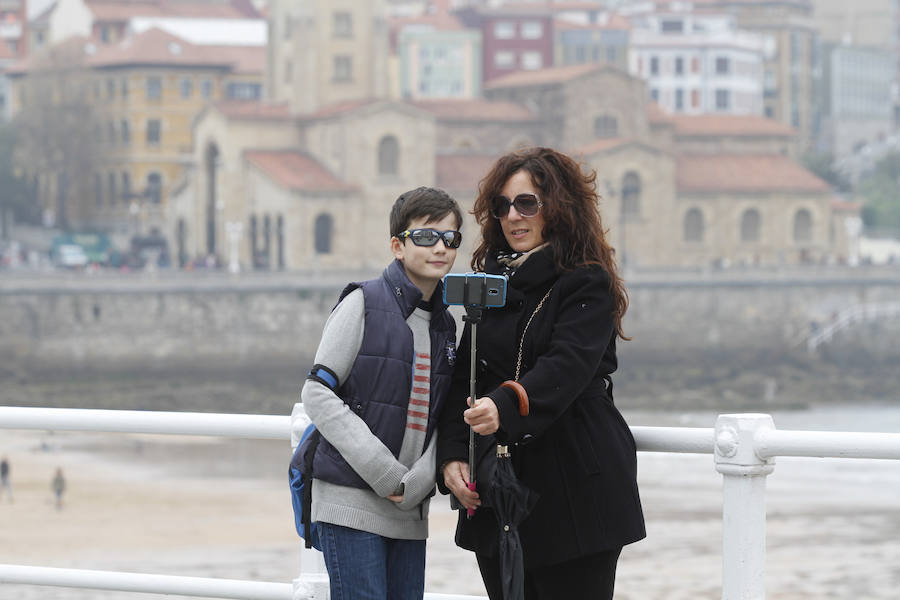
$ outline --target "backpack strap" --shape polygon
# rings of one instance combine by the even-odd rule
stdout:
[[[313,475],[312,472],[314,457],[321,438],[321,434],[317,428],[310,435],[310,443],[303,458],[303,468],[302,477],[303,485],[302,514],[301,518],[304,529],[305,548],[312,548],[311,521],[311,495]]]

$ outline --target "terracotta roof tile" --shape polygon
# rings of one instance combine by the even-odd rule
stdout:
[[[305,120],[314,120],[339,115],[353,111],[360,107],[375,103],[378,100],[370,99],[363,99],[361,100],[352,100],[334,103],[321,108],[315,112],[298,115],[298,118]]]
[[[231,119],[254,120],[290,120],[291,116],[287,103],[275,104],[268,104],[257,101],[233,101],[221,101],[215,103],[216,108],[226,116]]]
[[[95,48],[94,54],[89,54],[87,64],[94,66],[111,66],[136,64],[171,65],[200,65],[214,67],[229,68],[239,61],[236,57],[228,56],[217,47],[196,45],[158,28],[151,28],[144,32],[124,39],[120,42],[108,45],[98,44]],[[242,50],[248,50],[249,54],[258,53],[260,49],[243,47]]]
[[[796,134],[795,130],[780,122],[760,116],[746,115],[698,115],[694,116],[682,115],[668,115],[667,119],[674,124],[676,135],[689,136],[716,136],[727,135],[750,136],[779,136],[790,137]]]
[[[358,191],[357,187],[346,183],[333,174],[325,167],[308,154],[293,150],[246,150],[244,154],[245,159],[258,168],[276,183],[291,190],[347,192]]]
[[[512,87],[550,85],[572,80],[584,74],[610,67],[594,64],[582,64],[536,70],[517,71],[508,75],[502,76],[489,81],[484,85],[485,89],[496,89]]]
[[[436,182],[438,187],[451,190],[477,190],[481,179],[486,175],[497,159],[498,155],[437,155],[436,160]]]
[[[210,53],[231,64],[234,73],[243,74],[264,74],[266,63],[266,50],[265,46],[209,45],[202,46],[207,49]]]
[[[412,101],[409,103],[431,113],[441,120],[501,121],[534,121],[536,117],[533,112],[521,105],[509,102],[497,101],[492,101],[481,99],[437,99]]]
[[[125,21],[137,17],[176,17],[232,19],[249,18],[259,18],[259,13],[241,3],[231,2],[201,2],[157,0],[86,0],[87,7],[93,13],[95,20],[108,22]]]
[[[677,189],[682,192],[774,192],[779,191],[827,193],[830,189],[827,183],[786,156],[778,155],[684,155],[677,158]]]
[[[390,27],[394,32],[399,32],[409,26],[428,26],[440,31],[455,31],[465,29],[464,25],[453,15],[441,13],[430,15],[423,15],[415,17],[396,18],[390,20]]]
[[[606,150],[617,147],[632,141],[624,138],[607,138],[605,139],[599,139],[577,148],[573,150],[573,154],[584,155],[589,155]]]

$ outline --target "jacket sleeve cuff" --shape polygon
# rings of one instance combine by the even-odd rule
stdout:
[[[494,402],[498,410],[500,423],[500,428],[496,434],[499,440],[504,441],[516,441],[521,434],[520,425],[522,417],[519,414],[519,406],[518,397],[512,389],[508,388],[498,387],[490,393],[488,395]]]
[[[373,490],[379,497],[386,497],[392,494],[396,490],[408,471],[407,467],[396,461],[387,472],[371,484]]]

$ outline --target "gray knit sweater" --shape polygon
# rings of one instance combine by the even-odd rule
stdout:
[[[408,420],[399,457],[395,458],[389,449],[375,436],[364,422],[327,386],[308,379],[302,389],[301,398],[307,414],[320,432],[372,489],[360,489],[313,479],[311,520],[340,525],[396,539],[426,539],[428,534],[428,495],[435,486],[435,449],[437,434],[433,434],[428,447],[424,448],[425,431],[418,424],[428,412],[428,382],[422,379],[423,373],[430,373],[430,313],[417,307],[406,321],[413,334],[416,366]],[[341,383],[346,381],[362,343],[365,323],[364,293],[358,288],[343,299],[327,319],[314,363],[325,365],[335,373]],[[405,487],[403,502],[397,503],[385,498],[396,490],[402,481]]]

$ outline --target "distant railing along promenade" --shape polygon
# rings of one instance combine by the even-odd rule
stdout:
[[[773,472],[775,456],[834,458],[867,458],[900,460],[900,433],[875,433],[792,431],[776,429],[772,417],[765,414],[721,414],[712,428],[651,427],[635,426],[631,428],[640,452],[713,454],[716,470],[723,475],[723,530],[722,600],[761,600],[765,598],[766,518],[765,488],[767,476]],[[295,405],[292,416],[41,408],[0,407],[0,429],[57,430],[214,436],[238,438],[289,440],[294,448],[308,421],[301,404]],[[306,549],[298,542],[301,553],[301,574],[291,583],[266,582],[43,567],[7,564],[0,565],[0,592],[4,585],[25,584],[243,600],[310,600],[327,598],[329,584],[320,553]],[[426,593],[427,600],[475,600],[474,596]]]

